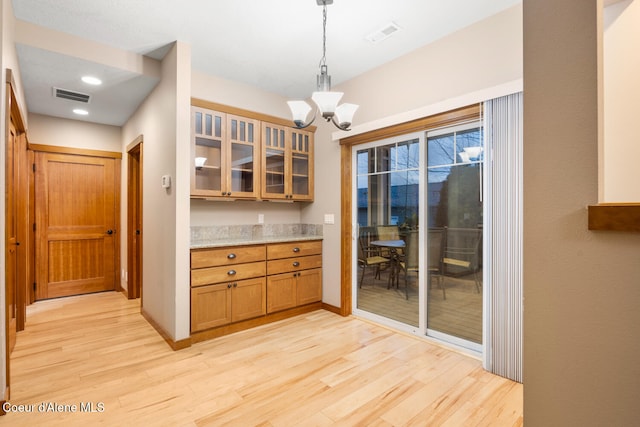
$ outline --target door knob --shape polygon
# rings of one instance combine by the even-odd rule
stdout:
[[[106,231],[106,234],[111,235],[115,232],[114,231],[110,229]]]

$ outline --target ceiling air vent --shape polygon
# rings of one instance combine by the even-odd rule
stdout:
[[[54,93],[54,97],[64,99],[85,103],[89,103],[90,99],[90,95],[82,93],[64,89],[54,87],[53,89]]]
[[[389,22],[377,30],[373,32],[365,37],[368,41],[375,44],[389,37],[396,32],[400,30],[399,26],[393,22]]]

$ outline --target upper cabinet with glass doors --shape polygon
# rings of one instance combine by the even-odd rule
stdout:
[[[191,179],[191,196],[196,197],[204,197],[244,199],[255,199],[259,197],[259,184],[260,126],[259,121],[195,106],[192,106],[192,152]]]
[[[262,127],[262,181],[261,198],[266,199],[300,201],[312,201],[314,195],[313,188],[313,133],[284,126],[263,122]]]

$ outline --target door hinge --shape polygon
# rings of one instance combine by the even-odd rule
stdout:
[[[32,226],[33,231],[36,231],[36,223],[33,223],[33,228]]]
[[[32,164],[32,168],[33,172],[36,172],[36,164],[34,164],[36,163]]]
[[[33,291],[35,292],[37,289],[36,290],[37,286],[36,282],[34,282],[33,285]]]

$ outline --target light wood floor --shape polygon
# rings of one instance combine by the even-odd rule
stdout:
[[[140,314],[138,302],[127,300],[119,293],[102,293],[85,296],[39,302],[28,308],[28,328],[20,334],[12,357],[11,404],[36,405],[45,402],[68,405],[86,402],[104,405],[104,411],[92,413],[10,413],[0,419],[0,425],[25,426],[123,425],[150,426],[222,425],[241,426],[344,425],[402,426],[406,425],[495,426],[522,425],[522,385],[485,372],[479,361],[418,339],[349,317],[345,318],[323,310],[201,343],[177,352],[172,351]]]
[[[438,287],[436,278],[428,294],[428,328],[477,343],[482,343],[482,293],[477,292],[472,276],[458,278],[450,277],[441,278],[446,291],[446,300],[443,296],[442,289]],[[362,287],[358,289],[358,308],[413,326],[418,326],[419,319],[418,304],[417,275],[413,274],[408,275],[409,289],[409,299],[406,298],[404,276],[404,272],[400,275],[399,288],[387,289],[388,279],[388,271],[381,272],[380,279],[375,279],[375,268],[368,268],[363,281]]]

